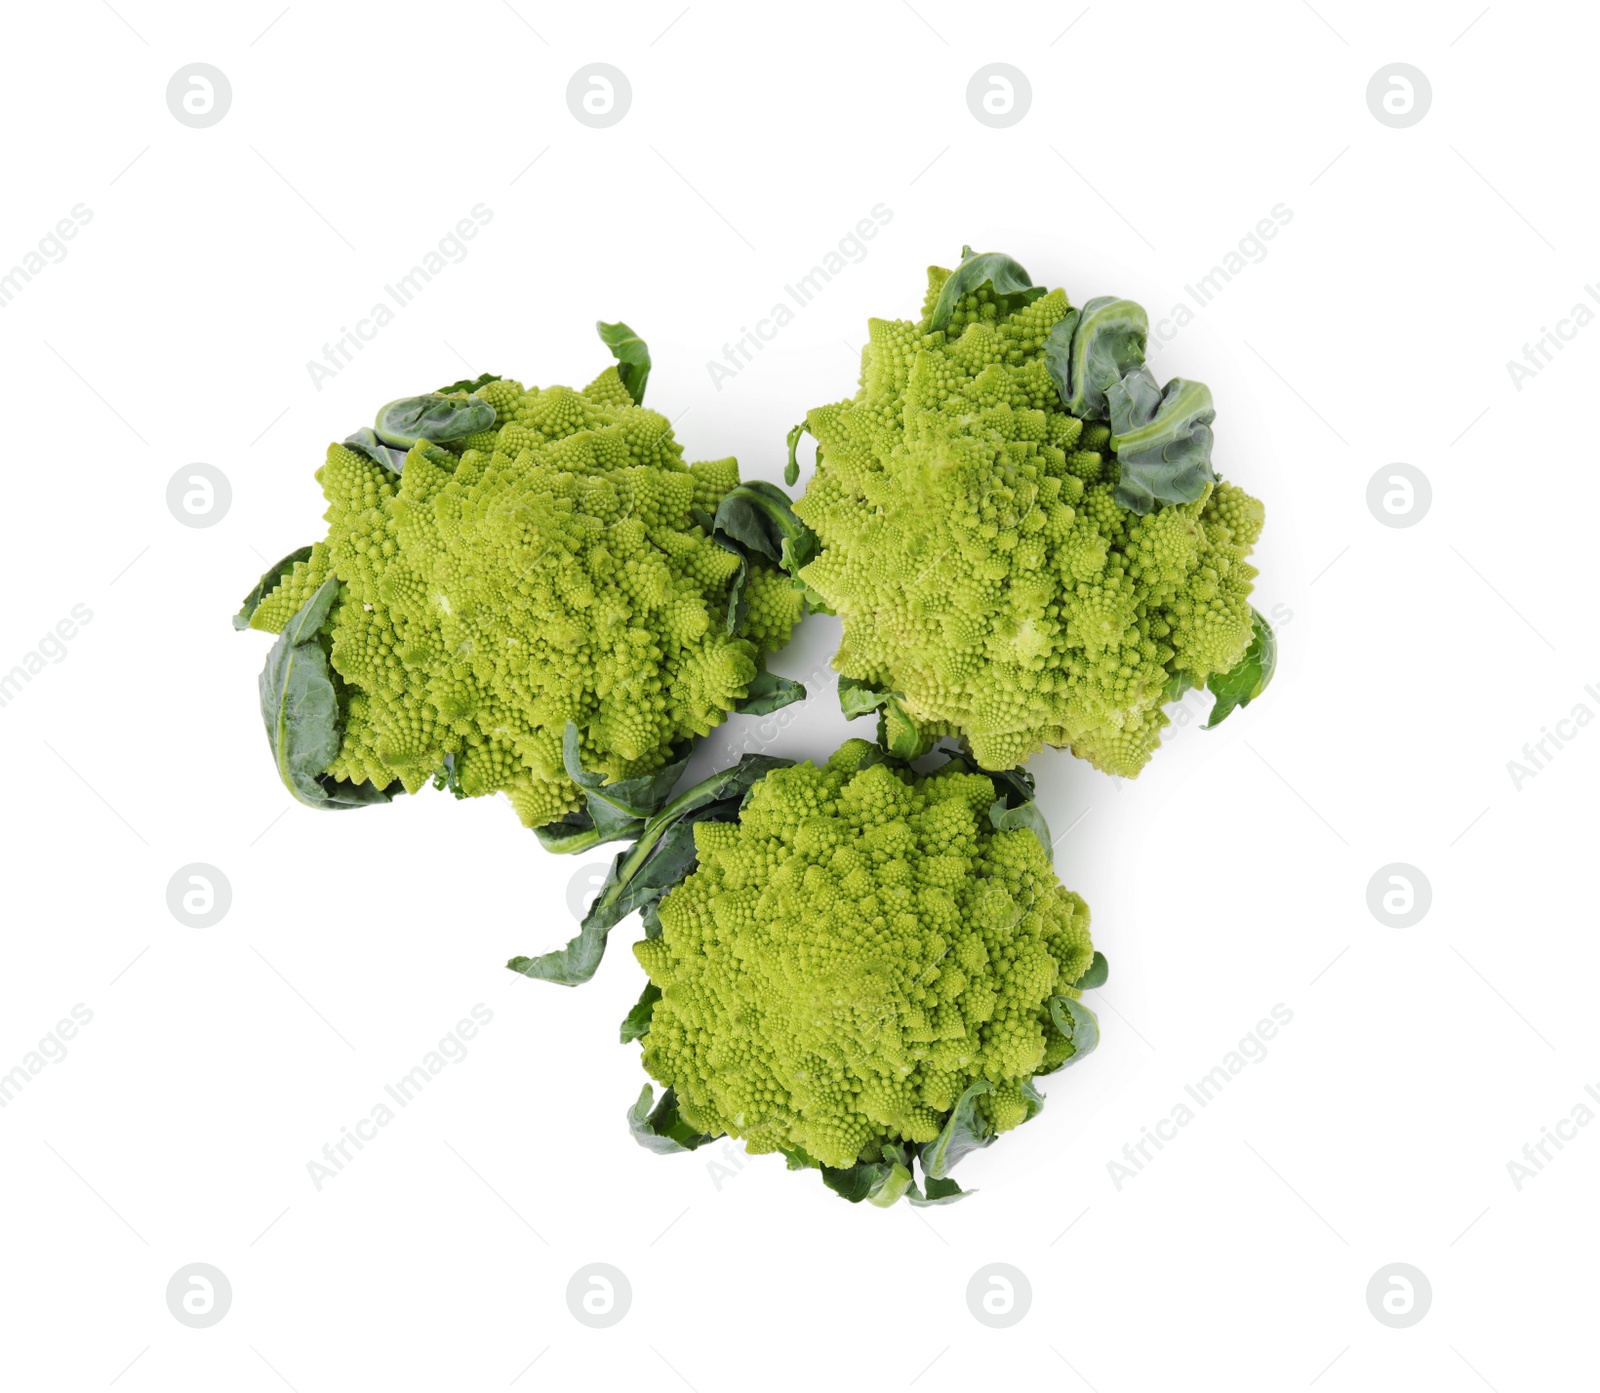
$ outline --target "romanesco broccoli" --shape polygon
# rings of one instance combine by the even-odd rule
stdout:
[[[762,656],[786,643],[804,602],[797,588],[713,538],[710,517],[740,481],[733,458],[685,465],[667,419],[634,400],[642,373],[627,381],[612,366],[581,391],[488,379],[386,407],[377,426],[330,447],[317,475],[328,502],[328,538],[284,563],[248,615],[249,626],[277,634],[332,576],[339,596],[320,634],[341,684],[342,743],[322,782],[415,791],[447,767],[450,785],[466,796],[505,792],[525,825],[539,826],[578,812],[583,800],[563,760],[563,730],[576,723],[584,767],[614,782],[649,774],[674,762],[681,741],[706,734],[758,686],[775,682],[761,671]],[[449,439],[452,420],[493,423]],[[736,583],[743,593],[730,624]]]
[[[633,1118],[642,1140],[660,1150],[697,1133],[742,1138],[751,1153],[784,1152],[793,1166],[821,1166],[830,1184],[846,1193],[838,1174],[862,1166],[905,1174],[891,1201],[906,1188],[910,1159],[920,1152],[926,1175],[945,1185],[944,1169],[957,1155],[1030,1118],[1042,1103],[1030,1080],[1092,1049],[1091,1015],[1078,1004],[1078,984],[1103,963],[1091,948],[1086,904],[1058,882],[1041,835],[1004,817],[1006,790],[959,757],[923,777],[854,739],[819,768],[809,763],[769,770],[746,796],[737,821],[700,821],[693,828],[698,867],[659,902],[659,933],[634,945],[652,986],[624,1029],[624,1039],[643,1037],[645,1069],[668,1089],[671,1130]]]
[[[1164,397],[1142,364],[1146,328],[1139,306],[1104,298],[1072,310],[1064,291],[1035,287],[1009,257],[969,257],[955,273],[932,267],[921,319],[870,321],[857,396],[810,411],[805,426],[817,439],[817,472],[794,512],[818,534],[822,552],[798,574],[843,619],[843,641],[832,665],[856,686],[875,689],[888,721],[908,723],[912,747],[942,735],[963,735],[981,767],[1009,770],[1045,745],[1064,747],[1114,775],[1136,775],[1159,744],[1167,700],[1233,670],[1266,626],[1248,603],[1255,571],[1247,559],[1262,529],[1263,505],[1210,471],[1210,395],[1200,384],[1174,381]],[[1248,701],[1270,677],[1271,652],[1244,692]]]

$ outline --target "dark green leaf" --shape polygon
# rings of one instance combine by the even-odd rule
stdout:
[[[847,720],[879,710],[892,695],[890,691],[873,687],[864,682],[849,677],[841,676],[838,683],[838,693],[841,710]]]
[[[508,968],[534,978],[574,986],[590,980],[601,961],[610,929],[636,909],[649,916],[649,911],[697,865],[692,823],[703,820],[733,820],[747,792],[771,769],[788,766],[794,761],[766,755],[746,755],[735,765],[713,775],[680,794],[646,822],[634,845],[619,852],[577,935],[562,948],[534,958],[519,956],[507,963]]]
[[[912,1206],[925,1207],[951,1204],[977,1192],[973,1190],[964,1190],[951,1178],[926,1178],[922,1194],[918,1193],[914,1185],[907,1195],[908,1201]]]
[[[1078,1062],[1097,1047],[1100,1035],[1097,1017],[1080,1002],[1063,995],[1050,997],[1049,1007],[1052,1019],[1059,1031],[1071,1040],[1074,1048],[1062,1067]]]
[[[821,1169],[821,1163],[807,1153],[801,1148],[785,1149],[780,1147],[779,1151],[785,1158],[788,1170],[793,1171],[808,1169]]]
[[[647,345],[626,324],[597,322],[597,332],[618,361],[618,375],[636,405],[642,404],[646,384],[651,368],[651,359]]]
[[[576,724],[569,720],[565,727],[563,741],[563,761],[566,773],[585,795],[588,813],[605,840],[616,840],[640,830],[638,826],[665,806],[692,753],[691,743],[685,742],[674,751],[672,761],[657,771],[609,784],[604,775],[584,769],[581,763],[580,735]]]
[[[379,439],[372,427],[363,427],[346,438],[341,442],[345,448],[357,454],[362,455],[397,475],[402,473],[407,451],[389,446]]]
[[[1247,706],[1265,690],[1274,675],[1277,656],[1277,643],[1275,635],[1269,624],[1259,612],[1252,609],[1254,628],[1251,641],[1241,661],[1224,674],[1214,674],[1208,678],[1207,686],[1216,698],[1205,728],[1210,729],[1221,723],[1234,709]]]
[[[750,684],[746,696],[734,708],[735,714],[756,715],[766,714],[806,698],[806,691],[803,685],[794,680],[762,670]]]
[[[1093,298],[1079,310],[1073,310],[1053,327],[1044,348],[1045,364],[1067,410],[1082,419],[1109,420],[1108,393],[1130,372],[1143,365],[1149,325],[1143,307],[1129,300],[1109,296]]]
[[[295,550],[264,572],[252,590],[245,598],[240,609],[234,616],[232,622],[235,630],[246,630],[254,613],[264,598],[291,574],[295,564],[309,559],[313,548],[308,545]]]
[[[1143,515],[1162,503],[1190,503],[1200,499],[1217,479],[1211,461],[1215,412],[1210,392],[1203,384],[1176,377],[1161,391],[1147,368],[1139,366],[1108,391],[1112,432],[1110,443],[1122,468],[1115,496],[1117,504]]]
[[[492,406],[478,398],[431,393],[394,400],[384,405],[376,415],[374,427],[379,440],[385,444],[408,450],[421,441],[440,443],[457,440],[476,432],[489,429],[495,424],[496,414]]]
[[[792,428],[787,435],[787,445],[788,455],[784,475],[785,485],[792,487],[797,481],[799,473],[799,464],[797,458],[797,449],[801,436],[807,429],[807,424],[803,421]]]
[[[662,996],[661,990],[653,983],[647,983],[638,1001],[625,1018],[620,1027],[620,1043],[626,1044],[642,1039],[649,1031],[654,1005]]]
[[[438,395],[448,395],[459,393],[475,394],[480,388],[494,382],[503,380],[501,375],[485,373],[473,379],[463,379],[438,389]]]
[[[569,814],[554,822],[533,829],[543,848],[555,854],[576,854],[601,844],[606,840],[585,810]]]
[[[280,778],[298,800],[311,807],[332,810],[390,801],[401,789],[398,781],[383,789],[331,778],[325,771],[340,752],[343,732],[339,680],[329,661],[327,640],[321,631],[338,596],[341,583],[331,576],[307,601],[285,627],[270,650],[259,683],[262,716]]]
[[[989,1146],[996,1137],[991,1126],[979,1112],[976,1104],[979,1097],[993,1090],[990,1081],[980,1079],[969,1085],[957,1101],[939,1136],[922,1148],[921,1161],[925,1175],[933,1180],[943,1180],[952,1168],[969,1152]]]
[[[943,285],[929,321],[930,331],[945,330],[962,298],[985,289],[990,290],[1001,315],[1026,306],[1047,293],[1045,287],[1034,285],[1025,269],[1011,257],[1001,253],[972,254],[969,248],[963,248],[963,260]]]
[[[848,1168],[821,1167],[824,1183],[852,1204],[867,1200],[878,1207],[887,1207],[897,1201],[912,1185],[912,1175],[907,1166],[897,1161],[864,1162]]]
[[[757,480],[735,486],[719,503],[709,529],[714,540],[740,557],[741,564],[729,591],[727,631],[733,635],[743,622],[746,605],[742,592],[752,563],[759,557],[787,572],[798,583],[798,570],[816,556],[819,546],[816,536],[794,514],[788,496],[774,484]]]
[[[652,1109],[653,1088],[647,1083],[643,1087],[639,1098],[627,1111],[630,1130],[638,1144],[651,1152],[662,1154],[693,1150],[713,1139],[710,1135],[698,1132],[681,1119],[673,1089],[668,1088]]]
[[[989,821],[998,830],[1027,830],[1034,833],[1044,850],[1046,858],[1053,863],[1053,845],[1047,822],[1037,805],[1034,782],[1031,776],[1021,769],[1006,771],[984,771],[995,785],[1001,796],[989,807]]]
[[[1070,985],[1080,991],[1098,988],[1108,980],[1109,970],[1108,959],[1098,950],[1094,950],[1090,965],[1078,980]]]

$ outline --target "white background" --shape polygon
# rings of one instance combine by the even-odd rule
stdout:
[[[1593,13],[1579,5],[1307,4],[729,4],[191,5],[77,0],[9,12],[2,270],[82,202],[93,220],[0,311],[8,527],[0,671],[82,603],[94,617],[0,714],[8,787],[0,1071],[19,1063],[80,1002],[94,1018],[0,1113],[4,1216],[0,1382],[21,1389],[481,1389],[594,1386],[962,1388],[1038,1377],[1061,1389],[1536,1389],[1589,1383],[1599,1127],[1586,1127],[1518,1190],[1506,1166],[1599,1085],[1591,797],[1600,731],[1590,726],[1517,790],[1506,764],[1600,682],[1594,630],[1592,385],[1600,328],[1588,328],[1519,388],[1505,364],[1581,299],[1593,277]],[[1042,1117],[962,1165],[976,1198],[939,1210],[853,1208],[775,1160],[645,1154],[622,1122],[643,1074],[614,1032],[640,984],[625,925],[594,983],[574,992],[514,977],[501,964],[566,940],[574,863],[544,855],[504,803],[425,796],[336,818],[297,806],[274,779],[254,701],[266,637],[232,632],[228,617],[266,562],[321,534],[320,456],[387,399],[480,371],[580,386],[608,362],[592,322],[625,318],[653,348],[652,404],[672,415],[691,459],[737,454],[748,477],[779,478],[784,431],[810,406],[851,394],[867,316],[914,316],[930,261],[951,266],[963,243],[1009,252],[1076,301],[1115,292],[1162,316],[1278,203],[1293,218],[1154,360],[1213,388],[1220,468],[1267,502],[1258,604],[1278,616],[1283,661],[1269,696],[1213,733],[1181,728],[1135,784],[1105,779],[1064,753],[1034,759],[1065,880],[1087,898],[1111,967],[1098,1056],[1050,1081]],[[893,220],[752,364],[718,388],[705,366],[881,202]],[[493,220],[357,358],[319,389],[305,366],[480,202]],[[480,1002],[494,1019],[429,1089],[319,1191],[306,1168]],[[1280,1002],[1294,1019],[1225,1091],[1120,1188],[1107,1168]],[[628,74],[633,107],[609,130],[580,126],[564,100],[569,76],[598,60]],[[622,1323],[595,1331],[568,1314],[566,1282],[591,1261],[623,1269],[634,1297]],[[975,69],[1000,60],[1029,75],[1032,109],[1007,130],[980,125],[964,98]],[[190,1330],[167,1311],[167,1279],[193,1261],[227,1273],[233,1306],[217,1326]],[[232,507],[215,527],[180,527],[164,502],[169,477],[202,460],[232,481]],[[180,125],[164,103],[169,77],[198,60],[228,75],[232,109],[208,130]],[[1368,1278],[1393,1261],[1427,1273],[1433,1305],[1419,1325],[1390,1330],[1367,1310]],[[1416,527],[1383,527],[1366,506],[1368,479],[1398,460],[1427,474],[1434,503]],[[191,861],[222,869],[234,902],[215,928],[193,929],[168,912],[167,881]],[[1400,930],[1368,912],[1367,882],[1391,861],[1420,867],[1433,887],[1428,916]],[[1427,73],[1433,107],[1408,130],[1373,119],[1367,81],[1394,60]],[[968,1314],[967,1281],[991,1261],[1026,1273],[1032,1309],[999,1331]],[[820,758],[846,734],[827,682],[768,748]],[[825,664],[838,630],[815,618],[773,666],[800,677]]]

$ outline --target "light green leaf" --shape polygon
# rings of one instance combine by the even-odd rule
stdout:
[[[1275,672],[1277,657],[1277,640],[1269,624],[1259,612],[1252,609],[1254,628],[1251,641],[1244,655],[1236,666],[1224,674],[1213,674],[1207,681],[1207,688],[1216,696],[1212,710],[1204,728],[1209,729],[1219,724],[1237,708],[1242,708],[1261,695],[1270,683]]]
[[[1012,258],[1002,253],[973,254],[970,248],[963,247],[963,261],[944,283],[929,320],[929,329],[935,331],[946,329],[962,298],[988,288],[1001,314],[1008,313],[1030,304],[1047,293],[1045,287],[1034,284],[1025,269]]]
[[[496,414],[492,405],[475,397],[431,393],[393,400],[379,409],[373,426],[380,441],[387,445],[407,450],[422,441],[440,443],[457,440],[479,431],[487,430],[495,424]]]
[[[1108,391],[1112,432],[1110,443],[1122,468],[1114,499],[1121,506],[1141,515],[1164,503],[1189,503],[1200,499],[1217,480],[1211,461],[1215,412],[1209,389],[1197,382],[1175,377],[1160,391],[1148,369],[1139,366]]]
[[[699,1133],[681,1118],[673,1089],[668,1088],[652,1108],[653,1090],[648,1082],[643,1087],[638,1099],[628,1110],[627,1115],[630,1131],[639,1145],[656,1154],[665,1154],[694,1150],[713,1139],[709,1134]]]
[[[1143,364],[1148,333],[1148,320],[1142,307],[1130,300],[1106,296],[1093,298],[1079,310],[1073,310],[1053,327],[1044,347],[1045,364],[1067,410],[1077,418],[1109,420],[1108,392],[1129,373]]]
[[[269,653],[259,681],[261,711],[274,760],[283,783],[302,804],[329,811],[390,801],[402,789],[398,781],[383,789],[333,778],[325,772],[340,752],[343,732],[339,680],[328,659],[328,641],[321,631],[339,594],[340,582],[330,576],[285,626]]]
[[[609,324],[598,321],[596,327],[600,336],[618,361],[617,373],[636,405],[642,404],[646,385],[651,369],[651,360],[647,344],[625,324],[620,322]]]
[[[925,1175],[934,1181],[947,1178],[949,1170],[967,1154],[990,1145],[996,1137],[993,1129],[977,1110],[978,1097],[992,1091],[993,1086],[989,1081],[980,1079],[970,1084],[960,1096],[938,1137],[924,1147],[921,1153],[921,1162]]]
[[[245,598],[239,610],[233,617],[232,623],[235,630],[244,630],[249,627],[252,616],[264,598],[292,573],[295,564],[309,559],[313,549],[309,544],[295,550],[264,572],[252,590]]]

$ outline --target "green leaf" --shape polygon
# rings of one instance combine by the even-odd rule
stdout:
[[[496,414],[492,405],[475,397],[462,397],[440,393],[430,393],[393,400],[380,408],[374,422],[375,431],[381,443],[408,450],[421,441],[441,443],[460,439],[470,434],[491,428],[495,424]]]
[[[800,422],[789,431],[786,438],[788,455],[784,473],[784,483],[792,488],[797,481],[800,467],[797,458],[797,449],[801,436],[808,428],[806,422]]]
[[[939,737],[923,730],[905,710],[897,694],[890,694],[885,700],[879,713],[877,740],[888,753],[898,759],[911,761],[929,752]]]
[[[439,395],[450,395],[458,393],[474,394],[481,388],[491,383],[503,380],[502,375],[485,373],[473,379],[462,379],[436,390]]]
[[[735,765],[717,773],[680,794],[646,822],[635,843],[616,854],[606,879],[577,933],[563,948],[532,958],[520,955],[506,963],[508,968],[528,976],[572,987],[590,980],[602,959],[610,929],[636,909],[643,913],[648,929],[652,908],[696,867],[693,822],[705,820],[733,821],[751,787],[773,769],[793,764],[791,760],[765,755],[746,755]]]
[[[543,848],[555,854],[576,854],[602,844],[606,840],[586,811],[568,814],[556,821],[533,829]]]
[[[1109,420],[1108,393],[1132,371],[1143,365],[1149,324],[1143,307],[1130,300],[1106,296],[1093,298],[1079,310],[1073,310],[1053,327],[1044,347],[1045,365],[1069,413],[1082,419]]]
[[[1075,989],[1081,991],[1101,987],[1108,980],[1109,964],[1104,954],[1098,950],[1094,950],[1091,963],[1079,979],[1070,985]]]
[[[794,680],[762,670],[750,684],[746,696],[734,708],[735,714],[764,715],[806,698],[805,686]]]
[[[1210,392],[1203,384],[1176,377],[1161,391],[1147,368],[1138,367],[1109,390],[1111,445],[1122,469],[1114,501],[1137,514],[1145,514],[1162,503],[1190,503],[1200,499],[1217,480],[1211,461],[1215,412]]]
[[[998,830],[1027,830],[1033,832],[1044,850],[1046,858],[1053,864],[1053,845],[1047,821],[1036,803],[1035,786],[1031,776],[1021,769],[1006,771],[983,771],[995,785],[1001,796],[990,806],[988,814],[991,824]]]
[[[362,455],[397,475],[402,473],[407,451],[386,445],[371,427],[364,427],[344,439],[341,443],[345,448],[357,454]]]
[[[679,1112],[674,1091],[669,1087],[652,1109],[653,1089],[647,1082],[643,1087],[638,1099],[627,1111],[630,1130],[639,1145],[656,1154],[665,1154],[694,1150],[713,1139],[709,1134],[699,1133],[683,1120]]]
[[[282,582],[292,571],[295,564],[309,559],[313,548],[309,545],[298,548],[264,572],[254,587],[245,598],[240,609],[233,617],[232,623],[235,630],[246,630],[254,613],[264,598]]]
[[[1226,673],[1210,675],[1206,685],[1216,698],[1212,710],[1204,728],[1209,729],[1221,723],[1234,709],[1246,706],[1264,692],[1274,676],[1277,657],[1277,642],[1274,632],[1263,616],[1252,608],[1254,627],[1251,641],[1239,663]]]
[[[974,254],[964,246],[962,262],[944,283],[929,320],[930,331],[938,331],[946,328],[961,300],[986,288],[991,291],[999,313],[1005,314],[1026,306],[1047,293],[1046,287],[1034,285],[1025,269],[1010,256],[1000,253]]]
[[[636,405],[642,404],[647,380],[651,369],[651,360],[647,344],[624,323],[597,322],[596,327],[600,337],[618,361],[618,375]]]
[[[969,1153],[992,1144],[996,1134],[977,1110],[977,1098],[992,1091],[993,1086],[989,1081],[980,1079],[969,1085],[961,1095],[939,1135],[922,1149],[921,1162],[925,1175],[932,1180],[945,1180],[950,1169]]]
[[[259,682],[261,710],[271,750],[282,782],[300,802],[315,808],[331,810],[389,802],[402,789],[398,780],[382,790],[369,783],[334,779],[325,772],[341,749],[343,732],[339,678],[329,662],[328,641],[321,631],[338,597],[341,582],[330,576],[286,625],[269,652]]]
[[[847,720],[877,711],[893,694],[888,690],[875,688],[857,679],[841,676],[838,683],[838,694],[841,711]]]
[[[863,1162],[848,1168],[820,1168],[825,1185],[853,1204],[865,1200],[879,1207],[888,1207],[897,1201],[912,1185],[912,1175],[908,1167],[898,1161]]]
[[[951,1178],[925,1178],[923,1193],[918,1193],[914,1186],[907,1195],[908,1202],[915,1207],[927,1207],[951,1204],[978,1192],[974,1190],[964,1190]]]
[[[1179,700],[1189,691],[1194,689],[1196,685],[1191,675],[1183,670],[1170,674],[1163,691],[1162,705]]]
[[[604,775],[584,769],[581,763],[580,736],[576,724],[569,719],[565,727],[563,741],[563,761],[566,773],[585,795],[587,812],[602,842],[623,839],[641,830],[643,823],[665,806],[692,753],[692,742],[685,742],[674,750],[672,761],[658,771],[609,784]]]
[[[742,562],[729,591],[727,633],[735,634],[744,618],[746,604],[742,593],[752,563],[759,557],[785,571],[799,585],[798,570],[815,557],[820,546],[816,537],[794,514],[789,498],[778,486],[760,480],[740,484],[722,498],[708,528],[714,541],[738,555]]]
[[[620,1027],[620,1043],[627,1044],[641,1039],[648,1033],[655,1003],[661,999],[662,991],[653,983],[647,983],[638,1001],[625,1018]]]
[[[1049,1007],[1052,1019],[1058,1030],[1070,1039],[1074,1047],[1073,1052],[1060,1067],[1066,1067],[1080,1061],[1098,1046],[1100,1035],[1097,1017],[1080,1002],[1063,995],[1050,997]]]

